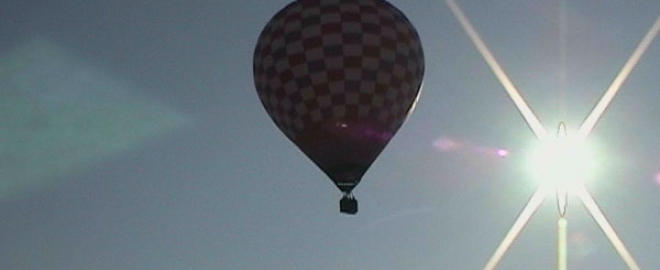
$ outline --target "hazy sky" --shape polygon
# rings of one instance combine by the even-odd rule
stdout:
[[[0,200],[0,269],[98,270],[261,269],[482,269],[535,188],[524,166],[534,137],[444,2],[424,0],[390,1],[407,15],[421,35],[426,58],[424,87],[417,108],[354,190],[361,207],[357,216],[341,215],[338,208],[339,190],[274,126],[258,99],[252,79],[252,51],[262,27],[288,0],[142,1],[9,0],[0,8],[0,56],[36,37],[45,38],[113,76],[133,83],[141,93],[185,115],[191,122],[183,128],[154,138],[72,172],[52,176],[51,185],[31,188]],[[653,0],[506,0],[502,1],[457,1],[545,125],[553,129],[562,120],[575,129],[609,85],[660,12],[660,2]],[[600,169],[590,191],[643,269],[660,269],[660,162],[660,107],[660,42],[651,45],[589,140],[598,150]],[[497,269],[554,269],[555,263],[557,209],[552,197],[544,203]],[[569,235],[569,269],[626,269],[625,265],[578,200],[568,202]],[[507,149],[508,157],[497,156],[497,149]]]

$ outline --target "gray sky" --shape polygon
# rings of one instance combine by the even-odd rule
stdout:
[[[189,123],[174,132],[164,133],[70,172],[51,176],[50,184],[26,189],[0,200],[0,269],[140,269],[482,269],[535,188],[525,168],[526,157],[535,138],[443,1],[390,1],[407,15],[421,35],[426,57],[425,84],[416,110],[363,178],[355,193],[361,204],[357,217],[338,213],[339,190],[274,125],[259,102],[252,80],[252,51],[262,27],[287,1],[244,0],[240,1],[62,1],[10,0],[0,10],[0,56],[36,37],[48,39],[78,58],[136,86],[136,91],[185,115]],[[560,0],[510,0],[502,1],[457,1],[546,127],[553,128],[562,120],[575,129],[600,97],[660,13],[660,2],[653,0],[625,1],[564,0],[566,31],[560,35]],[[588,187],[642,269],[659,269],[660,213],[660,152],[658,120],[660,43],[652,44],[589,139],[597,147],[601,167],[596,180]],[[553,269],[555,262],[557,210],[552,197],[544,203],[497,269]],[[569,269],[625,269],[625,265],[577,199],[569,202]],[[508,149],[508,157],[497,157],[496,149]],[[560,60],[562,39],[565,43],[565,61]],[[441,143],[453,142],[455,147],[443,148]]]

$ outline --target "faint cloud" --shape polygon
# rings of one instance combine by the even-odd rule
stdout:
[[[459,144],[450,138],[446,137],[440,137],[433,142],[433,146],[442,152],[445,152],[454,150],[460,146]]]
[[[437,211],[436,207],[427,206],[423,206],[418,208],[410,209],[398,212],[386,217],[379,218],[371,222],[361,229],[364,231],[368,231],[381,226],[385,224],[390,223],[395,221],[409,218],[412,216],[430,213]]]
[[[581,259],[586,257],[593,253],[595,248],[593,242],[588,235],[582,232],[574,232],[569,237],[569,243],[572,247],[573,254],[577,257]]]

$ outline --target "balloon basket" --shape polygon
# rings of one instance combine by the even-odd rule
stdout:
[[[353,215],[357,214],[358,208],[358,203],[356,199],[354,198],[352,194],[344,194],[344,195],[340,201],[340,212],[344,214]]]

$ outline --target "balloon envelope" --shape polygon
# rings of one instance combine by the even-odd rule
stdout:
[[[416,102],[422,82],[424,63],[422,48],[417,32],[402,12],[384,0],[299,0],[291,3],[276,14],[263,29],[254,52],[253,68],[255,84],[260,100],[278,128],[312,160],[317,166],[327,174],[342,192],[348,194],[359,182],[364,174],[403,123]]]

